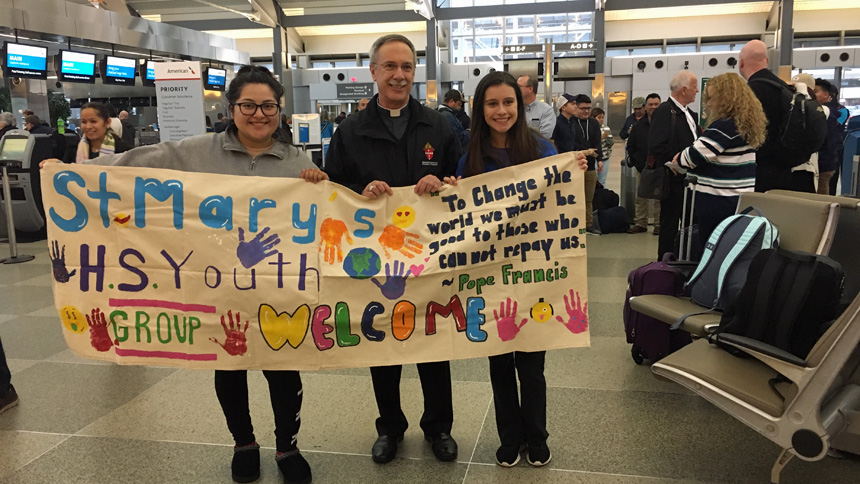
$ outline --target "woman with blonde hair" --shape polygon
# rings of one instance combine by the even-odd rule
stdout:
[[[756,172],[756,151],[765,141],[767,122],[760,102],[744,80],[736,73],[725,73],[710,79],[706,85],[708,116],[712,121],[702,135],[690,146],[677,155],[673,161],[672,169],[678,171],[677,164],[698,177],[698,187],[696,192],[695,211],[702,243],[706,241],[719,223],[736,212],[740,193],[754,191]]]

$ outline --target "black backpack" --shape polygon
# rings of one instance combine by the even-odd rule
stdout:
[[[779,348],[804,359],[831,322],[844,310],[840,303],[844,282],[844,275],[840,264],[829,257],[777,248],[762,250],[752,261],[745,284],[739,294],[735,305],[729,308],[722,316],[719,327],[710,341],[719,344],[719,333],[729,333],[747,337]]]
[[[814,99],[809,99],[802,93],[796,92],[787,86],[769,79],[758,78],[751,81],[754,82],[759,81],[780,89],[782,96],[783,123],[778,132],[780,145],[785,153],[783,159],[787,167],[795,167],[807,161],[811,155],[819,151],[825,143],[827,132],[827,118],[821,105]]]

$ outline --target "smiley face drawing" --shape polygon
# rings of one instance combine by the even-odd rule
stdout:
[[[70,305],[61,307],[59,314],[64,327],[71,332],[79,334],[85,332],[88,328],[88,324],[84,316],[77,307]]]
[[[131,218],[131,215],[127,215],[121,212],[116,214],[113,220],[117,225],[118,226],[123,227],[127,226]]]
[[[540,298],[538,303],[537,303],[531,308],[530,315],[536,322],[541,323],[545,322],[549,320],[553,314],[553,310],[552,306],[548,303],[544,302],[544,298]]]
[[[413,208],[409,206],[402,206],[397,208],[394,212],[392,216],[392,221],[393,225],[399,228],[404,229],[410,226],[414,223],[415,219],[415,212]]]

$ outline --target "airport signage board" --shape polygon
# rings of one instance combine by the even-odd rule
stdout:
[[[59,72],[60,80],[67,82],[74,82],[93,83],[95,78],[95,55],[93,54],[63,50],[60,53],[60,67]]]
[[[336,84],[337,99],[353,99],[370,98],[374,95],[373,88],[373,83],[350,83],[346,84]]]
[[[203,86],[201,80],[202,69],[199,62],[181,61],[182,62],[155,63],[155,82],[157,98],[158,115],[161,141],[177,141],[188,137],[205,133],[205,125],[203,95]]]
[[[114,84],[130,86],[134,86],[137,62],[135,59],[110,56],[106,56],[103,83],[110,84]]]
[[[32,46],[6,42],[6,73],[12,77],[18,77],[42,79],[47,79],[47,49],[43,47]]]
[[[224,91],[226,84],[226,70],[214,68],[207,68],[205,78],[206,79],[205,86],[206,90],[213,90]]]
[[[546,44],[522,44],[518,45],[507,45],[503,47],[503,54],[539,53],[544,51],[546,47]],[[563,43],[553,44],[553,51],[557,52],[568,51],[581,51],[594,50],[597,45],[593,42],[572,42],[568,43]]]

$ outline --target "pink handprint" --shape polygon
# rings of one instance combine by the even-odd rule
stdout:
[[[90,329],[91,344],[98,352],[105,352],[109,350],[113,344],[108,333],[107,322],[104,313],[101,312],[100,308],[91,309],[92,318],[90,315],[85,315]]]
[[[500,308],[498,312],[494,309],[493,311],[499,336],[502,341],[509,341],[515,338],[519,331],[528,320],[524,318],[519,326],[516,323],[517,302],[513,301],[513,308],[511,308],[511,299],[507,297],[507,307],[504,302],[500,303]],[[498,317],[501,312],[502,318]]]
[[[558,321],[566,326],[572,333],[577,334],[584,332],[588,329],[588,317],[587,313],[588,303],[586,302],[583,309],[578,291],[576,294],[576,300],[574,305],[574,292],[571,288],[569,299],[567,295],[564,296],[565,306],[569,319],[566,323],[560,315],[556,317]]]
[[[236,322],[234,323],[232,312],[228,309],[229,327],[227,327],[223,314],[221,317],[221,324],[226,336],[226,341],[222,344],[215,338],[208,338],[221,346],[230,356],[244,355],[247,350],[246,332],[250,323],[247,319],[243,329],[241,326],[241,319],[239,311],[236,315]]]

